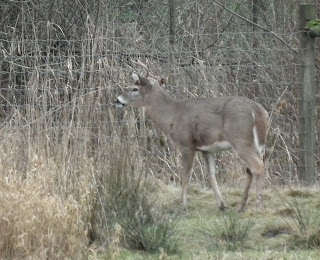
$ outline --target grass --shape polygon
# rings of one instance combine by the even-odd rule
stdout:
[[[177,259],[319,259],[319,190],[315,188],[304,188],[296,187],[286,188],[274,186],[266,189],[265,200],[265,209],[261,212],[256,212],[254,204],[254,192],[251,193],[247,212],[238,213],[237,208],[242,196],[242,190],[223,186],[223,194],[229,209],[221,213],[217,208],[212,190],[198,184],[191,186],[189,197],[189,213],[184,215],[180,210],[180,186],[167,185],[143,168],[146,163],[137,151],[124,143],[115,144],[110,149],[108,164],[94,165],[93,161],[84,157],[78,166],[79,175],[71,175],[78,183],[68,183],[60,173],[63,168],[54,158],[49,159],[39,156],[32,156],[28,170],[25,175],[21,175],[18,170],[13,171],[8,159],[13,160],[12,155],[2,150],[2,169],[5,175],[0,181],[0,259]],[[132,160],[136,162],[135,167],[130,167]],[[66,190],[61,188],[61,184],[65,184]],[[123,149],[126,153],[116,153]],[[95,173],[97,165],[100,170]]]
[[[231,210],[224,213],[222,217],[214,221],[211,225],[205,224],[201,229],[201,230],[207,238],[208,241],[211,241],[212,248],[218,248],[220,247],[224,248],[228,251],[240,251],[244,250],[246,246],[246,242],[248,241],[250,233],[254,225],[253,219],[242,219],[242,216],[235,211]]]
[[[105,183],[102,195],[104,201],[101,205],[102,209],[106,212],[106,216],[105,221],[109,228],[120,227],[122,234],[121,238],[123,246],[133,249],[154,253],[159,252],[162,250],[170,254],[179,252],[179,244],[176,235],[176,221],[173,216],[166,214],[164,206],[154,195],[155,186],[151,179],[146,175],[146,171],[136,171],[134,167],[130,167],[129,163],[128,153],[123,154],[115,155],[112,163],[113,167],[109,170]]]
[[[237,208],[242,196],[242,190],[223,185],[223,194],[229,209],[221,213],[217,208],[213,192],[198,184],[192,184],[189,195],[189,213],[184,215],[180,210],[181,186],[167,185],[143,166],[148,165],[135,145],[135,139],[130,146],[125,143],[114,143],[107,148],[108,153],[101,153],[101,158],[106,155],[108,160],[99,160],[100,164],[95,163],[92,159],[84,157],[79,161],[75,172],[67,171],[66,165],[59,163],[54,156],[50,159],[32,154],[25,174],[20,174],[18,165],[10,165],[9,161],[15,161],[12,153],[8,153],[6,149],[0,150],[2,160],[1,169],[4,174],[0,181],[0,258],[5,259],[87,259],[268,259],[319,259],[319,190],[315,188],[304,188],[296,187],[286,188],[275,186],[268,188],[265,195],[265,209],[261,212],[255,211],[254,192],[251,193],[248,209],[245,213],[238,213]],[[76,160],[70,153],[69,161]]]
[[[0,207],[1,211],[0,226],[1,233],[0,244],[0,259],[25,258],[44,259],[79,258],[86,254],[86,247],[88,243],[86,232],[86,227],[83,221],[82,209],[84,205],[81,205],[71,197],[64,200],[53,194],[48,194],[41,184],[33,181],[28,181],[21,182],[8,177],[4,180],[0,180]]]
[[[320,212],[319,207],[311,207],[307,206],[303,203],[300,202],[295,198],[287,202],[288,206],[292,211],[292,217],[290,220],[286,221],[293,231],[293,235],[290,241],[292,246],[298,248],[302,248],[312,249],[319,248],[320,244]]]
[[[318,259],[320,255],[317,245],[312,247],[302,242],[298,248],[293,242],[299,237],[299,242],[303,241],[304,237],[294,223],[297,215],[290,204],[285,201],[290,201],[291,188],[275,188],[266,190],[266,208],[261,212],[257,212],[251,204],[245,213],[238,213],[235,206],[225,212],[220,212],[216,207],[212,192],[202,188],[190,194],[190,209],[187,215],[181,214],[177,226],[180,236],[181,249],[179,253],[171,255],[161,252],[154,254],[146,254],[142,252],[124,249],[117,254],[117,259]],[[304,205],[301,209],[306,209],[316,208],[318,201],[319,191],[315,189],[295,188],[294,189],[301,192],[301,196],[294,197],[299,204]],[[239,194],[238,198],[239,202],[241,197],[238,189],[223,191],[227,202],[235,197],[235,194]],[[178,200],[179,193],[177,189],[169,188],[167,194],[168,197],[172,196]],[[177,211],[178,203],[172,203],[170,206],[172,211]],[[106,259],[106,255],[111,256],[107,253],[99,255],[98,259]],[[317,230],[318,224],[314,222],[310,227]],[[315,215],[306,211],[306,217],[311,217]],[[302,196],[306,191],[309,195],[308,197]]]

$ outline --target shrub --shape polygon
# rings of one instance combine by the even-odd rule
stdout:
[[[154,253],[163,250],[167,253],[177,253],[179,250],[179,245],[176,224],[177,220],[165,213],[164,206],[158,200],[156,196],[157,187],[152,182],[146,171],[144,166],[139,159],[139,155],[128,145],[124,144],[120,149],[122,153],[113,153],[112,164],[109,171],[105,177],[102,188],[100,210],[100,225],[104,227],[104,232],[111,234],[114,227],[121,227],[122,232],[120,244],[136,250],[142,250]]]
[[[221,246],[227,250],[231,251],[235,251],[244,248],[246,244],[251,230],[254,225],[253,220],[246,220],[241,218],[240,214],[234,211],[224,213],[222,219],[214,221],[214,225],[211,227],[206,227],[202,228],[202,232],[209,238],[212,244],[216,247],[221,247]]]
[[[293,232],[291,237],[289,240],[289,244],[294,247],[307,249],[318,248],[320,245],[320,214],[319,209],[308,208],[298,203],[297,199],[293,198],[291,202],[287,202],[287,206],[291,209],[292,213],[292,220],[286,220],[286,223],[289,225]]]

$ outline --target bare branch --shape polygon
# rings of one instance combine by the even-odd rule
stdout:
[[[296,53],[298,53],[299,52],[292,47],[283,39],[274,32],[260,25],[255,23],[244,17],[236,13],[219,2],[215,0],[210,0],[222,8],[239,18],[245,21],[250,24],[255,26],[263,30],[264,31],[268,32],[271,34],[285,45],[291,50],[295,52]]]

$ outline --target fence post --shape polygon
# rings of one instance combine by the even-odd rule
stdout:
[[[299,179],[303,184],[310,185],[314,184],[316,179],[315,164],[315,144],[316,140],[315,135],[315,64],[315,38],[304,32],[307,21],[314,20],[316,15],[315,11],[316,9],[314,4],[300,4],[299,9],[299,27],[301,32],[300,35],[300,60],[301,64],[300,69],[300,80],[301,84],[300,97],[300,119],[301,131],[300,135],[301,145],[299,172]]]
[[[170,48],[169,59],[170,65],[169,63],[170,71],[170,72],[168,80],[170,85],[174,85],[176,84],[175,75],[175,67],[176,65],[174,49],[175,44],[176,30],[176,4],[175,0],[168,0],[169,2],[169,20],[170,18],[169,28],[170,32],[169,33],[169,38]]]

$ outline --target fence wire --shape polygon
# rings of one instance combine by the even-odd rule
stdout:
[[[154,75],[175,78],[174,85],[169,81],[166,87],[171,94],[178,98],[203,97],[214,97],[224,95],[239,95],[246,96],[261,103],[271,115],[270,133],[265,158],[270,182],[287,183],[297,180],[297,168],[303,166],[299,160],[301,149],[301,135],[299,105],[301,101],[299,71],[301,64],[299,56],[296,51],[301,51],[293,43],[297,41],[299,32],[280,35],[292,44],[294,52],[274,43],[272,35],[266,32],[255,33],[254,37],[259,40],[259,44],[253,47],[246,37],[253,37],[252,32],[240,32],[236,33],[180,35],[176,38],[174,50],[170,52],[169,37],[162,37],[147,39],[132,37],[103,37],[56,42],[52,40],[1,40],[4,46],[0,62],[0,116],[3,129],[25,135],[22,131],[27,131],[29,137],[44,136],[52,142],[87,142],[91,155],[98,151],[104,145],[109,146],[119,138],[128,142],[137,142],[147,160],[153,157],[159,158],[151,165],[156,169],[164,167],[168,174],[176,175],[174,166],[166,162],[170,156],[178,156],[176,149],[161,133],[155,131],[151,122],[142,120],[139,112],[130,109],[126,111],[115,109],[114,99],[129,82],[129,75],[132,70],[141,71],[132,60],[140,59],[147,64]],[[230,170],[234,165],[228,165],[228,159],[231,155],[218,155],[221,172]],[[311,116],[319,130],[319,105]],[[317,145],[315,153],[317,172],[319,172],[319,150]],[[314,100],[318,105],[319,97],[315,96]],[[42,145],[52,146],[50,141]],[[173,55],[175,63],[169,62]],[[317,130],[317,143],[320,134]],[[20,146],[24,151],[29,148]],[[68,139],[64,136],[69,131]]]

